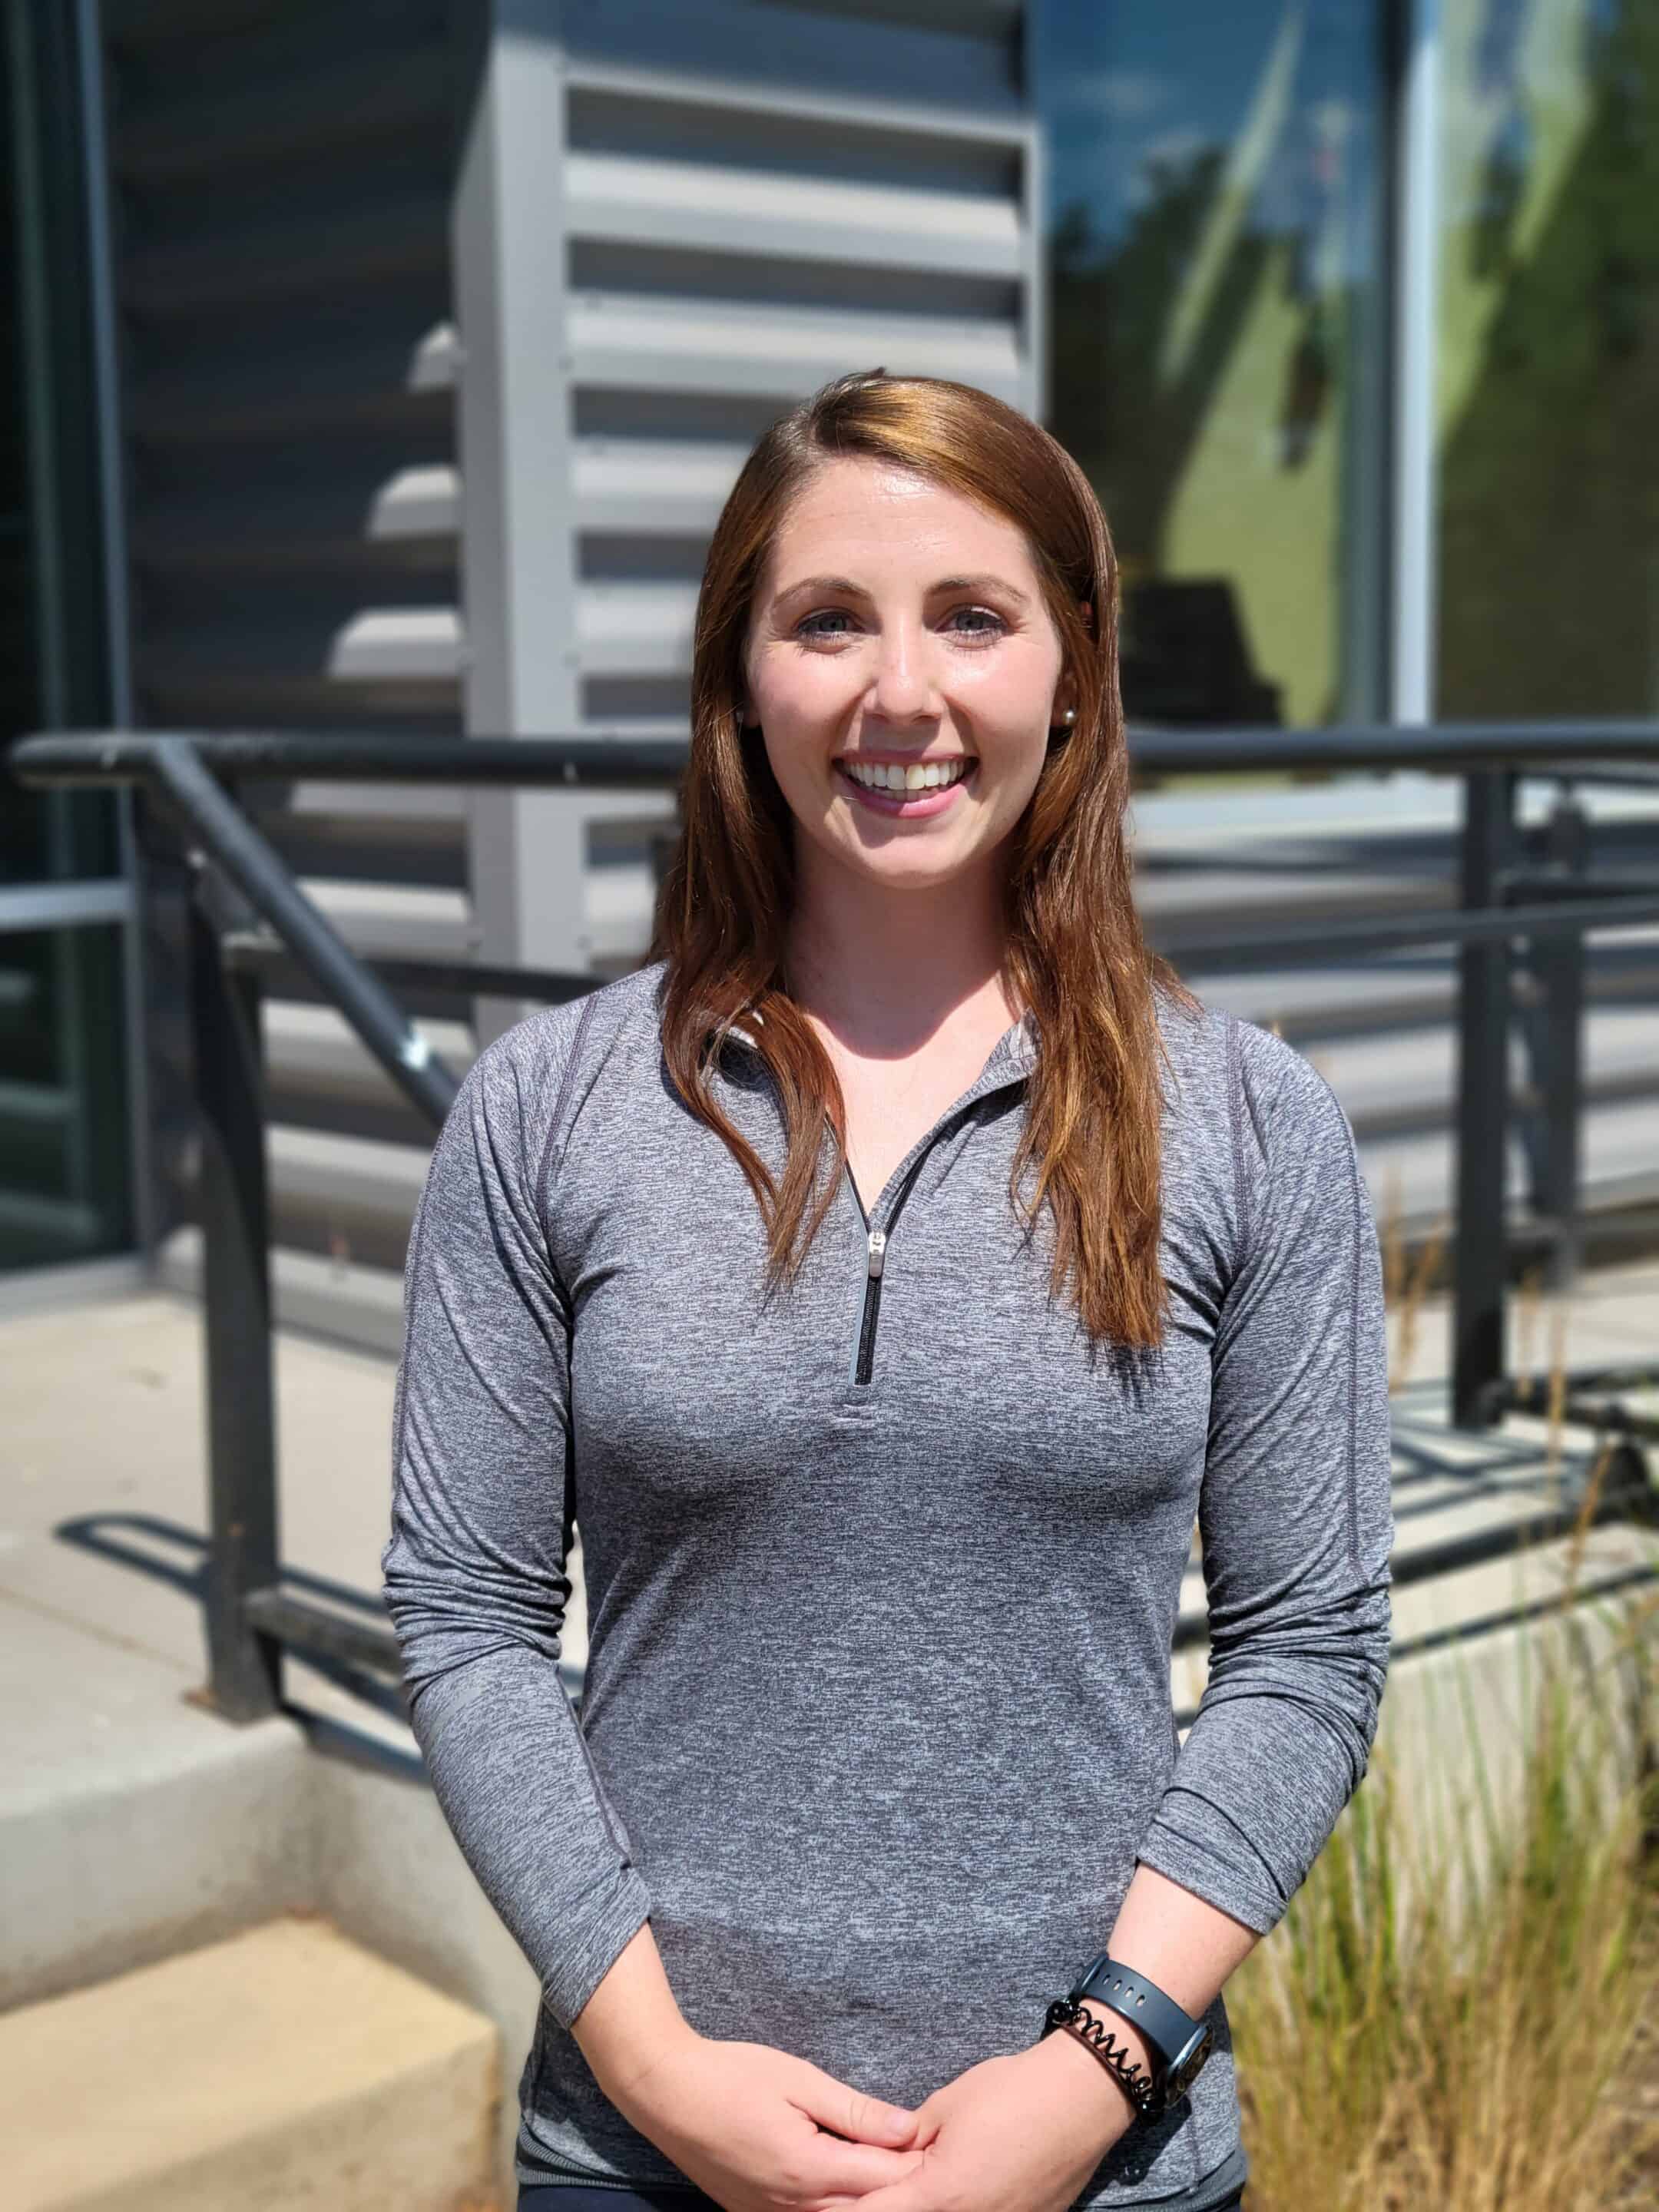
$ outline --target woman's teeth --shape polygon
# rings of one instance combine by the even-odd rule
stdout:
[[[911,791],[944,787],[957,782],[973,764],[969,758],[902,767],[897,764],[864,764],[844,759],[840,763],[850,777],[868,788],[878,790]]]

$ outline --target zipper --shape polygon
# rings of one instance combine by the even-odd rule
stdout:
[[[878,1310],[886,1232],[878,1230],[868,1231],[867,1272],[860,1340],[854,1380],[863,1385],[871,1380],[877,1316]]]
[[[855,1383],[867,1386],[872,1377],[876,1334],[887,1242],[905,1200],[931,1149],[931,1143],[913,1165],[900,1190],[884,1230],[871,1227],[848,1164],[846,1175],[866,1229],[866,1276],[854,1377]]]
[[[965,1096],[940,1121],[905,1177],[884,1229],[872,1229],[848,1162],[845,1173],[866,1234],[866,1269],[854,1375],[854,1384],[868,1387],[872,1377],[881,1288],[888,1242],[903,1204],[931,1151],[957,1118],[992,1092],[1026,1079],[1027,1067],[1017,1065],[999,1073],[988,1082],[983,1073]],[[727,1033],[754,1051],[755,1038],[736,1024]],[[782,1120],[782,1109],[774,1090],[774,1098]]]

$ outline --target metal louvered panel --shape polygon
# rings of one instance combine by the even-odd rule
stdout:
[[[571,154],[565,168],[567,218],[572,235],[614,245],[708,254],[769,255],[794,263],[1017,278],[1022,264],[1017,210],[1005,195],[952,193],[772,173],[758,194],[754,167],[614,154]],[[592,124],[593,112],[651,108],[651,101],[586,101],[573,99],[572,127]]]
[[[761,429],[793,400],[845,370],[875,365],[959,378],[1035,412],[1041,384],[1036,143],[1021,92],[1022,9],[1003,0],[570,0],[540,21],[499,0],[477,0],[492,45],[472,114],[457,216],[468,574],[474,659],[466,679],[469,727],[511,731],[564,726],[665,736],[685,730],[692,618],[706,541],[743,457]],[[473,871],[486,955],[620,969],[644,947],[650,924],[649,835],[663,813],[646,799],[606,803],[542,794],[483,801],[476,811]]]
[[[572,298],[569,324],[570,376],[578,389],[761,398],[772,403],[768,414],[855,363],[945,376],[980,384],[1017,403],[1027,380],[1012,315],[977,321],[896,310],[885,314],[842,307],[758,307],[731,296],[617,298],[596,291]]]

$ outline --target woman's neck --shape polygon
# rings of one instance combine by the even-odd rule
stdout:
[[[873,1057],[903,1056],[918,1049],[942,1029],[989,1024],[1000,1034],[1022,1011],[1005,975],[1006,937],[995,886],[972,879],[912,892],[842,878],[803,882],[792,921],[787,958],[787,986],[796,1004],[856,1054]]]

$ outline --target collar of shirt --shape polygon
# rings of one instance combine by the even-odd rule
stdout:
[[[988,1055],[982,1074],[1001,1070],[1007,1062],[1010,1073],[1028,1073],[1036,1059],[1039,1033],[1035,1012],[1028,1009],[1018,1021],[1009,1025]],[[739,1022],[733,1022],[726,1034],[752,1049],[759,1049],[757,1037]],[[763,1015],[758,1008],[751,1009],[749,1017],[757,1026],[763,1025]]]

